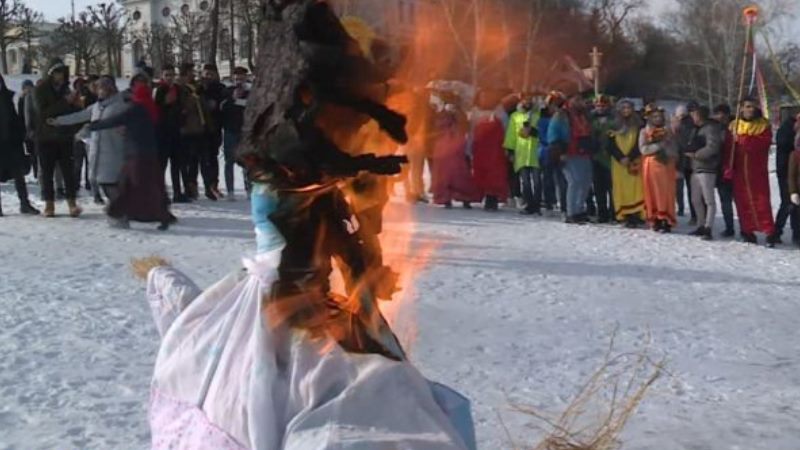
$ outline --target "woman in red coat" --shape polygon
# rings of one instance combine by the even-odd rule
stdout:
[[[472,141],[473,175],[476,186],[485,201],[485,210],[490,211],[498,211],[498,203],[504,203],[509,195],[509,189],[506,154],[503,145],[505,134],[504,126],[494,110],[489,93],[482,92],[478,97],[477,108],[472,114]]]
[[[727,167],[725,177],[733,180],[734,197],[740,219],[742,236],[746,242],[757,243],[756,231],[767,235],[767,242],[771,248],[777,241],[775,234],[775,226],[771,204],[769,175],[768,168],[769,151],[772,141],[772,132],[770,122],[763,117],[755,102],[751,100],[745,100],[741,106],[741,119],[732,123],[732,132],[735,138],[734,156],[726,161]]]

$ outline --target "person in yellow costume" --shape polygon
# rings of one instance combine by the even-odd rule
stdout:
[[[613,193],[616,220],[624,223],[627,228],[635,228],[644,224],[644,188],[641,170],[641,155],[638,145],[639,134],[641,127],[641,122],[634,110],[633,104],[628,101],[621,101],[618,106],[618,113],[615,125],[609,133],[609,143],[608,147],[612,156],[612,163],[611,161]]]

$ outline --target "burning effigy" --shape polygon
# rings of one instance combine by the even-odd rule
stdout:
[[[380,63],[380,48],[357,26],[346,28],[325,2],[314,0],[264,2],[266,21],[261,39],[259,65],[263,67],[249,102],[245,130],[247,141],[240,150],[240,160],[253,184],[252,210],[258,253],[243,259],[243,268],[202,291],[186,275],[159,258],[136,261],[136,272],[147,279],[147,294],[162,341],[153,374],[150,419],[153,448],[230,449],[472,449],[475,442],[468,401],[445,386],[427,381],[409,362],[405,351],[378,307],[381,300],[389,300],[399,288],[399,275],[384,262],[380,238],[383,210],[388,200],[386,177],[399,173],[407,158],[379,149],[386,139],[400,144],[407,141],[406,118],[388,107],[390,69]],[[331,277],[336,271],[344,281],[341,293],[332,288]]]

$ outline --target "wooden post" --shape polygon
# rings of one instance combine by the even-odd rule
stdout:
[[[601,59],[603,55],[595,45],[590,53],[591,61],[591,65],[594,81],[594,87],[595,97],[598,97],[600,94],[600,75]]]

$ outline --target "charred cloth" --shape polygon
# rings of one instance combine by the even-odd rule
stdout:
[[[395,142],[406,143],[406,118],[385,106],[391,69],[370,59],[325,2],[314,0],[277,1],[264,1],[265,20],[260,39],[257,77],[246,115],[244,130],[246,139],[239,151],[239,159],[252,181],[269,184],[278,195],[278,209],[270,218],[286,241],[279,270],[280,276],[267,303],[267,311],[274,322],[335,336],[345,349],[356,352],[380,353],[395,359],[405,358],[403,352],[380,313],[376,303],[376,291],[392,292],[392,287],[375,288],[386,281],[374,282],[375,277],[390,278],[391,271],[382,266],[377,238],[380,228],[372,226],[361,227],[356,214],[339,187],[345,182],[365,173],[381,176],[398,174],[407,158],[400,156],[378,156],[372,152],[354,148],[354,136],[371,120]],[[346,278],[347,298],[336,297],[331,291],[328,281],[333,259]]]

